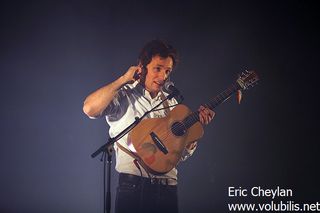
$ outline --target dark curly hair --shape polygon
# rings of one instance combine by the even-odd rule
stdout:
[[[174,68],[178,61],[178,55],[176,49],[171,46],[171,45],[164,41],[159,39],[155,39],[145,44],[140,53],[138,59],[138,64],[142,65],[142,73],[141,77],[140,82],[144,84],[147,71],[146,67],[151,61],[153,57],[158,55],[163,58],[171,57],[173,61],[173,66]]]

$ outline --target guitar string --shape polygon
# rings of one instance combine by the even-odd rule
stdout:
[[[217,106],[225,101],[230,97],[231,97],[233,93],[234,93],[241,88],[241,87],[238,82],[235,84],[231,84],[227,89],[222,92],[212,100],[209,101],[209,104],[204,104],[207,106],[211,109],[213,109]],[[178,131],[185,126],[187,126],[188,129],[190,124],[191,127],[196,121],[199,121],[199,113],[197,116],[194,112],[189,115],[180,123],[180,122],[174,127],[168,129],[171,129],[170,133],[172,133],[174,131]],[[162,133],[162,137],[164,134],[168,134],[169,130],[163,134]],[[187,122],[191,120],[191,122],[189,123]],[[183,123],[185,122],[186,124]],[[225,92],[225,96],[224,94]]]
[[[229,87],[224,91],[221,93],[211,101],[211,99],[209,105],[206,104],[206,106],[209,106],[211,110],[212,109],[214,108],[225,101],[226,100],[235,92],[242,87],[238,84],[239,85],[232,84],[231,87]],[[177,130],[178,130],[186,125],[188,126],[190,125],[191,127],[194,123],[195,122],[194,119],[199,120],[199,117],[195,118],[196,114],[197,113],[193,112],[185,118],[184,117],[183,121],[178,123],[178,124],[171,128],[167,128],[169,129],[163,133],[162,136],[167,135],[161,140],[167,143],[167,139],[170,135],[177,136],[172,133]],[[191,119],[191,123],[188,124],[188,123]],[[226,93],[225,97],[224,98],[224,93]],[[199,115],[200,114],[196,115],[199,116]]]
[[[161,141],[165,143],[166,144],[170,143],[170,141],[168,141],[169,136],[173,136],[176,137],[176,135],[172,133],[175,131],[180,131],[178,130],[186,126],[192,126],[195,122],[195,120],[199,120],[199,117],[195,117],[200,115],[198,114],[197,116],[196,112],[194,112],[192,113],[182,120],[183,121],[176,124],[176,125],[171,128],[169,128],[160,135]],[[237,90],[236,86],[232,85],[231,87],[227,88],[228,91],[225,96],[225,98],[223,94],[227,91],[224,91],[219,95],[212,100],[209,104],[212,107],[210,108],[215,108],[217,105],[221,103],[228,98]]]
[[[171,128],[167,128],[167,130],[156,136],[161,139],[162,142],[166,143],[166,144],[171,142],[167,141],[168,137],[171,136],[177,137],[175,136],[174,132],[181,130],[182,128],[186,129],[185,127],[190,128],[187,126],[191,126],[197,121],[199,121],[199,117],[196,117],[198,112],[193,112],[190,114],[185,118],[181,121],[177,121],[178,123],[174,126]],[[204,104],[207,106],[212,109],[221,103],[232,95],[238,89],[236,85],[232,83],[232,85],[227,88],[227,89],[211,100],[210,99],[209,104]],[[225,95],[223,94],[226,93]]]
[[[189,126],[196,121],[200,121],[198,120],[200,119],[194,116],[198,116],[194,112],[189,115],[181,122],[177,121],[180,122],[172,128],[168,128],[168,130],[164,132],[160,135],[157,137],[161,138],[168,134],[168,132],[170,133],[181,130],[181,128],[187,129],[184,127],[188,127]],[[227,99],[232,93],[236,91],[237,87],[233,84],[230,86],[224,91],[217,96],[212,100],[208,101],[210,102],[209,106],[207,103],[206,105],[212,108],[216,107],[215,106],[215,104],[219,104],[222,100]],[[175,133],[170,135],[174,135],[175,137]],[[166,139],[168,137],[167,135]],[[215,103],[210,103],[213,102]],[[224,94],[225,92],[225,96]],[[172,130],[169,130],[170,129]]]
[[[178,124],[171,128],[169,128],[165,131],[163,132],[159,135],[158,136],[163,142],[168,143],[167,138],[170,136],[176,136],[173,132],[181,130],[181,128],[187,129],[184,127],[192,126],[195,121],[199,121],[199,118],[195,117],[196,115],[197,117],[196,112],[194,112],[189,115],[181,122],[178,121]],[[213,109],[215,106],[216,103],[217,105],[221,103],[229,97],[238,89],[236,85],[232,84],[232,85],[227,88],[227,89],[211,100],[209,101],[210,105]],[[210,102],[214,102],[215,103],[212,103]],[[226,93],[225,95],[223,94]]]

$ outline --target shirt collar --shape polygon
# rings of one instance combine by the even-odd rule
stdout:
[[[132,85],[133,87],[137,89],[137,91],[141,93],[142,95],[150,100],[157,101],[155,100],[160,100],[161,98],[161,91],[159,91],[156,97],[152,99],[151,96],[150,92],[143,87],[138,81],[135,81]]]

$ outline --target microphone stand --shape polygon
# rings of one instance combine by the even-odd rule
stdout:
[[[137,117],[135,117],[135,121],[132,123],[121,132],[113,138],[109,138],[107,142],[98,149],[90,156],[94,158],[101,153],[103,152],[102,157],[104,164],[104,213],[110,213],[111,207],[111,194],[110,190],[111,180],[111,175],[112,153],[112,145],[117,141],[130,132],[141,120],[151,112],[155,110],[158,107],[165,101],[169,99],[171,99],[177,95],[179,95],[178,91],[174,91],[170,94],[163,100],[157,105],[150,110],[144,113],[142,117],[141,118]],[[108,171],[107,180],[106,179],[106,166]],[[107,182],[107,186],[105,186],[106,181]],[[107,187],[107,191],[105,193],[105,191]]]

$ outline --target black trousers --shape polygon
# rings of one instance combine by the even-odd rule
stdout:
[[[178,213],[177,185],[167,185],[163,183],[159,182],[151,182],[149,178],[145,178],[137,176],[125,174],[120,173],[119,178],[119,184],[117,189],[115,209],[115,213],[161,213]]]

